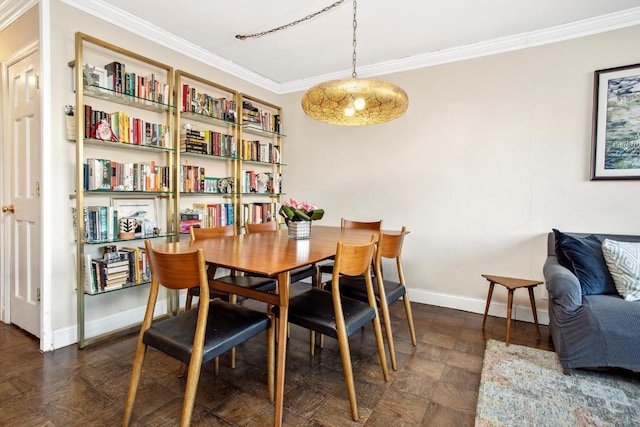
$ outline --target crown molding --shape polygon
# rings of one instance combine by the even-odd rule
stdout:
[[[112,6],[100,0],[61,0],[62,2],[111,24],[124,29],[130,32],[210,66],[220,70],[272,92],[278,93],[280,84],[274,81],[249,70],[183,39],[144,20],[127,12]]]
[[[620,29],[640,24],[640,6],[609,14],[544,29],[443,50],[365,66],[358,67],[358,76],[363,77],[372,77],[401,72],[538,46]],[[111,6],[100,0],[61,0],[62,2],[154,42],[262,88],[278,94],[285,94],[305,90],[314,85],[324,81],[349,77],[352,70],[343,70],[336,72],[289,82],[278,83],[193,44],[153,25],[131,14]],[[35,0],[30,1],[35,5]]]
[[[16,1],[9,0],[5,0],[0,3],[0,31],[4,30],[7,27],[32,7],[37,4],[38,4],[38,0],[29,0],[20,2]]]
[[[618,12],[535,31],[520,34],[476,43],[413,56],[397,60],[358,67],[358,77],[372,77],[423,68],[512,51],[569,40],[624,28],[640,24],[640,7]],[[338,73],[332,73],[305,79],[280,84],[280,94],[289,93],[308,89],[311,86],[321,82],[350,76],[351,70],[345,70]]]

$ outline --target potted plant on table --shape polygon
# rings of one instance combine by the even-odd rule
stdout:
[[[283,202],[279,210],[279,214],[283,216],[288,227],[288,237],[295,239],[309,239],[311,231],[311,221],[321,219],[324,214],[324,210],[306,202],[299,202],[292,198],[287,201]]]

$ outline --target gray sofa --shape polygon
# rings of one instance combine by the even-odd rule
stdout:
[[[553,232],[548,235],[548,254],[543,271],[546,285],[549,295],[549,327],[555,349],[566,373],[576,368],[617,367],[640,372],[640,301],[627,301],[617,294],[599,294],[583,295],[579,279],[572,271],[560,264],[556,255],[556,237]],[[606,238],[619,241],[640,242],[640,236],[594,234],[601,241]],[[563,233],[567,235],[582,238],[590,235],[585,233]]]

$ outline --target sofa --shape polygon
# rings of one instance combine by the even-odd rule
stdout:
[[[608,246],[613,243],[639,249],[631,258],[640,256],[640,244],[630,244],[618,242],[640,242],[640,236],[578,233],[565,233],[555,230],[548,235],[547,257],[543,270],[544,277],[549,296],[549,327],[554,346],[566,374],[575,368],[617,367],[640,372],[640,300],[631,301],[632,297],[621,295],[618,288],[620,276],[614,282],[612,271],[619,272],[613,262],[610,248],[603,254],[602,243],[607,239]]]

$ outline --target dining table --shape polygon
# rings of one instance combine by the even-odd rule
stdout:
[[[294,239],[289,237],[286,226],[275,232],[253,233],[193,241],[153,244],[154,249],[165,252],[185,252],[203,248],[205,261],[212,266],[274,277],[277,281],[277,289],[275,293],[268,293],[221,282],[210,282],[215,289],[257,300],[279,307],[279,320],[277,324],[277,343],[275,387],[274,426],[281,426],[283,421],[283,411],[288,314],[290,278],[290,271],[298,268],[315,264],[335,257],[338,242],[349,244],[365,244],[377,238],[377,233],[370,230],[352,229],[344,229],[338,226],[313,225],[309,239]]]

